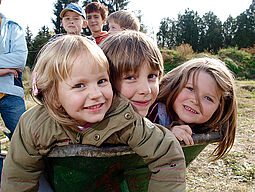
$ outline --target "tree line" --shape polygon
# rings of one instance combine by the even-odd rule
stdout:
[[[214,13],[210,11],[206,13],[201,17],[199,16],[197,12],[192,10],[186,9],[184,14],[178,14],[178,20],[172,19],[168,17],[161,20],[159,30],[157,34],[157,40],[158,44],[161,48],[172,49],[179,45],[183,43],[191,45],[194,51],[199,52],[207,51],[210,52],[217,53],[219,49],[223,48],[234,47],[243,48],[252,47],[255,43],[255,0],[253,1],[249,8],[247,9],[235,18],[229,16],[226,21],[222,23],[218,17]]]
[[[181,44],[182,43],[186,43],[191,45],[194,51],[199,52],[205,51],[216,52],[221,48],[225,48],[230,46],[242,48],[251,47],[255,42],[255,0],[248,9],[235,18],[229,16],[229,18],[222,24],[218,17],[212,12],[206,13],[201,19],[195,11],[187,9],[183,15],[179,14],[177,20],[167,18],[163,18],[160,23],[159,31],[157,34],[157,41],[160,48],[172,49]],[[29,68],[33,68],[37,54],[42,47],[50,38],[53,34],[64,33],[64,30],[61,24],[60,13],[69,3],[74,2],[78,4],[79,0],[57,0],[54,4],[53,11],[55,18],[52,18],[52,22],[54,26],[53,32],[46,26],[42,26],[38,33],[34,38],[28,26],[26,29],[26,39],[29,52],[27,61],[27,65]],[[119,10],[126,9],[129,2],[128,0],[86,0],[81,2],[83,7],[85,7],[89,3],[93,1],[97,1],[105,5],[109,9],[109,14]],[[142,24],[142,15],[139,9],[136,14]],[[84,35],[91,35],[88,27],[83,30]],[[142,31],[146,32],[146,26],[141,25]],[[108,29],[108,25],[104,26],[104,30]]]

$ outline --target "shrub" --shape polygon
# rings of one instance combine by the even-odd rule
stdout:
[[[255,72],[254,74],[255,66],[255,55],[252,55],[252,54],[245,51],[239,50],[236,48],[229,48],[227,49],[221,49],[218,53],[218,55],[220,58],[222,60],[228,65],[229,69],[233,71],[237,77],[244,77],[247,79],[254,79],[255,77]]]
[[[165,70],[164,68],[165,73],[166,73],[185,61],[186,61],[186,58],[185,57],[181,57],[177,51],[173,50],[161,50],[162,55],[164,60],[164,66]]]
[[[183,41],[181,45],[180,43],[180,45],[176,47],[176,51],[179,53],[180,57],[186,57],[190,56],[194,54],[194,52],[191,45],[189,44],[185,44]]]

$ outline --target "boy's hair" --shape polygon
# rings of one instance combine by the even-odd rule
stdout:
[[[162,77],[164,68],[163,63],[163,59],[159,49],[156,44],[151,38],[144,34],[145,33],[129,30],[123,31],[117,34],[109,36],[100,46],[104,52],[108,59],[110,67],[111,75],[111,81],[113,85],[125,75],[130,72],[136,72],[141,66],[145,62],[149,63],[150,67],[154,70],[159,70],[159,79]]]
[[[176,98],[181,91],[186,85],[190,75],[194,72],[193,79],[193,84],[196,84],[195,80],[197,75],[202,71],[207,73],[216,81],[217,85],[221,92],[221,96],[219,106],[211,118],[205,123],[200,126],[208,127],[210,131],[215,131],[220,130],[222,134],[223,138],[220,142],[218,147],[214,150],[213,154],[217,157],[214,159],[219,159],[232,148],[234,141],[236,128],[237,116],[237,102],[235,93],[234,78],[230,71],[223,62],[217,59],[209,58],[205,57],[203,58],[198,58],[192,59],[177,67],[171,71],[166,74],[162,79],[160,83],[160,89],[158,97],[158,101],[166,104],[166,109],[170,117],[171,121],[175,121],[176,114],[173,109],[173,104]],[[198,101],[199,105],[201,103]]]
[[[61,17],[62,19],[67,11],[71,11],[75,12],[79,15],[81,15],[85,20],[85,13],[83,8],[77,4],[75,3],[71,3],[69,4],[62,10],[60,14],[60,19]]]
[[[58,97],[57,93],[58,83],[64,80],[70,76],[71,70],[73,65],[75,61],[80,55],[85,54],[90,62],[95,68],[99,66],[99,69],[103,71],[107,70],[109,75],[109,65],[107,59],[104,54],[102,50],[94,43],[86,38],[78,35],[65,35],[47,43],[40,51],[33,73],[34,77],[33,80],[36,85],[38,90],[38,94],[36,97],[37,100],[46,107],[51,117],[52,117],[59,122],[64,125],[72,126],[77,124],[65,111],[60,105],[58,101]]]
[[[86,14],[94,12],[99,12],[102,18],[103,21],[107,16],[108,14],[108,9],[102,4],[98,2],[92,2],[88,4],[87,4],[85,8],[85,10]]]
[[[140,30],[140,23],[137,17],[132,13],[124,10],[120,10],[112,13],[108,16],[108,21],[114,21],[114,23],[118,24],[121,28],[125,30],[126,29],[138,31]]]

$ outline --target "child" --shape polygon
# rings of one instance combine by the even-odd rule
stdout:
[[[141,32],[132,31],[128,30],[119,33],[108,37],[100,46],[104,52],[108,59],[110,66],[111,76],[114,87],[116,90],[130,100],[131,103],[136,112],[140,114],[143,118],[146,116],[150,106],[153,104],[157,97],[159,90],[159,81],[162,76],[163,72],[163,61],[161,53],[157,46],[153,41],[153,40]]]
[[[81,6],[75,3],[71,3],[65,7],[61,12],[60,15],[61,20],[62,18],[62,24],[66,32],[70,35],[81,35],[82,29],[86,27],[88,24],[86,20],[85,19],[85,13]],[[55,39],[58,37],[62,36],[64,34],[56,34],[51,37],[50,41]],[[88,36],[87,38],[95,42],[95,39],[91,37]]]
[[[120,94],[126,97],[130,102],[137,113],[143,117],[147,115],[149,108],[155,101],[159,90],[159,81],[163,74],[163,60],[159,49],[152,39],[147,36],[143,33],[131,30],[127,30],[108,37],[100,46],[107,57],[109,62],[111,74],[111,80],[114,86],[116,94]],[[178,188],[173,183],[169,182],[169,185],[172,185],[171,189],[167,190],[163,185],[159,187],[163,191],[178,191]],[[179,178],[177,175],[184,171],[182,169],[175,167],[174,171],[176,175],[175,178]],[[184,192],[185,190],[185,184],[184,181],[177,184]],[[175,158],[174,155],[169,159]],[[179,154],[174,154],[179,157]]]
[[[140,24],[138,19],[134,14],[124,10],[120,10],[110,14],[108,18],[109,28],[108,34],[114,34],[120,32],[124,30],[132,30],[139,31],[140,27]]]
[[[214,150],[215,159],[219,159],[230,150],[234,142],[236,128],[237,114],[237,104],[234,87],[234,80],[232,75],[224,63],[219,60],[205,57],[193,59],[179,66],[166,74],[163,78],[160,84],[160,91],[156,102],[148,116],[149,119],[160,124],[170,128],[179,140],[183,141],[187,144],[193,144],[192,133],[201,133],[211,131],[220,131],[222,135],[223,140],[219,142],[218,147]]]
[[[180,145],[170,131],[160,126],[156,126],[139,115],[135,113],[129,102],[126,98],[117,95],[113,96],[113,93],[109,79],[109,67],[107,59],[100,48],[94,43],[81,36],[73,35],[67,35],[60,37],[44,46],[40,53],[34,70],[33,87],[33,92],[41,103],[28,111],[22,116],[13,136],[9,150],[5,160],[2,177],[1,189],[4,191],[36,191],[38,188],[38,181],[44,167],[44,158],[54,146],[59,146],[73,144],[86,144],[99,146],[103,143],[120,144],[128,144],[138,155],[142,156],[152,172],[152,175],[149,186],[149,191],[171,191],[173,188],[181,191],[185,190],[185,168],[184,159]],[[175,174],[177,168],[182,170]]]
[[[87,22],[85,19],[85,13],[83,9],[78,4],[74,3],[71,3],[65,7],[61,12],[60,15],[61,20],[62,18],[62,23],[65,30],[66,30],[67,34],[72,34],[81,35],[81,33],[82,29],[86,27],[88,23]]]
[[[109,34],[108,33],[107,31],[102,31],[103,25],[106,24],[108,9],[102,4],[98,2],[91,2],[85,7],[86,17],[87,15],[88,26],[92,34],[92,38],[93,36],[96,40],[96,43],[99,44],[106,38],[107,38]]]

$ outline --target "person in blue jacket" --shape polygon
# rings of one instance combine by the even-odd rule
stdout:
[[[24,96],[24,92],[22,84],[22,70],[25,66],[28,52],[24,33],[21,27],[15,22],[6,18],[3,14],[0,13],[0,113],[6,127],[10,130],[11,134],[13,133],[21,115],[25,110],[25,105],[23,97]],[[0,5],[2,1],[0,0]]]

